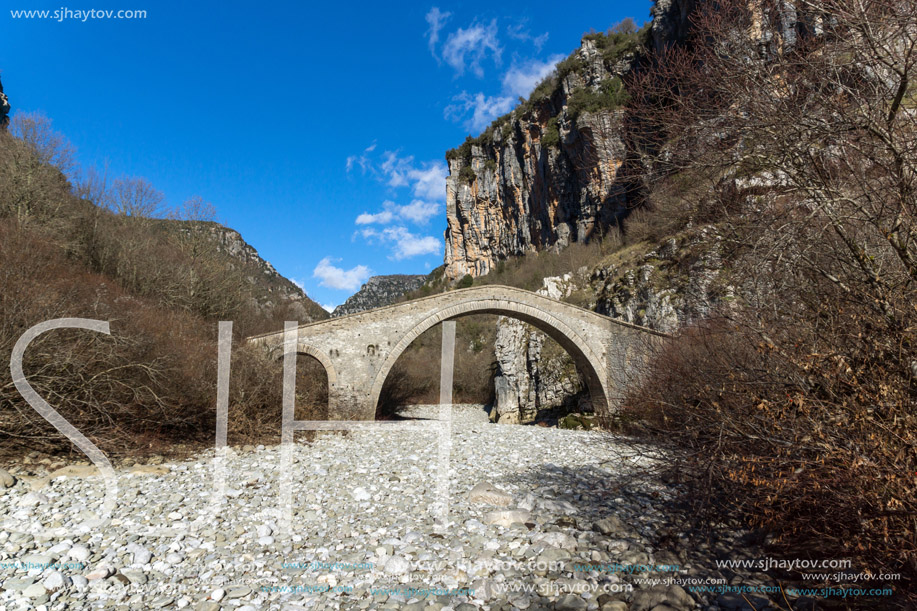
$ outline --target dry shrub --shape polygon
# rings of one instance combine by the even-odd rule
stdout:
[[[235,337],[230,385],[230,443],[279,441],[281,416],[282,366],[239,340],[261,329],[277,329],[285,319],[303,319],[302,305],[283,303],[276,307],[259,303],[247,277],[252,270],[218,250],[216,225],[195,214],[190,222],[149,218],[157,193],[142,180],[120,181],[121,191],[107,191],[104,177],[94,176],[78,190],[93,202],[75,196],[65,175],[70,146],[41,117],[30,122],[22,140],[0,130],[0,360],[8,363],[14,343],[31,326],[54,318],[79,317],[110,321],[111,336],[80,330],[58,330],[42,335],[31,344],[22,365],[28,381],[61,415],[109,454],[122,454],[185,451],[191,446],[214,443],[218,320],[233,320]],[[74,453],[71,443],[26,404],[7,375],[0,383],[0,436],[5,454],[37,450]],[[300,357],[297,419],[323,419],[327,410],[327,377]],[[120,205],[111,207],[111,197],[121,194]]]
[[[810,319],[754,326],[732,315],[685,331],[671,342],[655,363],[647,381],[628,398],[627,414],[633,421],[632,428],[668,446],[683,459],[694,484],[688,497],[698,504],[699,517],[722,511],[744,515],[752,525],[774,533],[773,544],[784,551],[824,557],[849,556],[860,559],[860,570],[898,572],[913,580],[917,564],[917,546],[913,518],[917,509],[917,488],[913,475],[917,469],[917,419],[913,377],[895,366],[896,354],[913,340],[914,320],[908,327],[908,335],[889,336],[863,313],[827,303],[819,313],[825,324],[819,329]]]

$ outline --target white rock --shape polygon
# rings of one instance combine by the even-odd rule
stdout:
[[[577,545],[576,539],[566,533],[556,532],[548,532],[536,536],[533,540],[533,542],[541,543],[548,546],[559,548],[571,551],[575,550]]]
[[[211,600],[218,601],[222,600],[224,598],[226,593],[224,589],[218,588],[211,593],[210,598]]]
[[[385,573],[393,575],[401,575],[409,572],[411,568],[411,564],[407,559],[400,556],[392,556],[385,562],[384,569]]]
[[[42,584],[34,583],[23,590],[22,594],[28,598],[38,598],[47,594],[47,590]]]
[[[180,553],[172,552],[167,554],[165,559],[167,563],[171,565],[175,565],[180,563],[186,558]]]
[[[89,559],[91,554],[89,549],[82,545],[75,545],[70,548],[67,554],[70,558],[79,562],[84,562]]]
[[[526,523],[532,521],[532,513],[522,510],[506,510],[504,511],[496,511],[487,513],[484,517],[484,523],[508,527],[515,523]]]
[[[497,488],[489,482],[481,482],[473,487],[468,496],[470,502],[475,503],[486,504],[505,507],[512,503],[512,496],[505,492]]]
[[[22,507],[34,507],[39,505],[48,503],[49,501],[48,497],[41,493],[32,491],[22,496],[19,500],[18,504]]]
[[[365,501],[370,499],[371,495],[365,488],[361,487],[357,487],[351,493],[354,500],[359,501]]]
[[[77,589],[81,589],[85,588],[88,584],[88,580],[86,577],[79,575],[73,575],[71,579],[73,587]]]
[[[152,558],[152,554],[150,551],[136,543],[130,543],[126,548],[128,552],[132,553],[132,562],[136,565],[144,565],[149,563]]]
[[[49,571],[41,584],[49,591],[55,591],[66,587],[70,585],[71,581],[70,577],[63,574],[58,571]]]
[[[95,581],[104,579],[113,574],[114,572],[112,568],[104,565],[98,567],[89,573],[85,576],[87,580],[91,581]]]

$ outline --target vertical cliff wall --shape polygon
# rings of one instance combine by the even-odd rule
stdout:
[[[612,223],[628,204],[627,147],[623,137],[625,91],[620,77],[630,71],[649,32],[631,33],[586,35],[580,48],[558,65],[557,72],[540,85],[525,104],[493,123],[484,133],[447,153],[450,175],[447,180],[446,276],[450,279],[487,274],[499,260],[554,246],[587,239]]]

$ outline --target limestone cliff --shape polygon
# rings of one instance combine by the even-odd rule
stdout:
[[[578,374],[573,360],[559,345],[544,334],[520,320],[501,316],[498,320],[495,344],[496,375],[494,380],[495,402],[491,416],[494,421],[507,424],[530,423],[544,416],[546,412],[561,408],[565,411],[590,411],[584,383]],[[556,299],[568,296],[576,285],[572,273],[561,277],[545,278],[543,286],[537,293]]]
[[[395,302],[406,293],[419,289],[427,279],[427,275],[385,275],[371,277],[361,288],[358,292],[351,296],[342,304],[336,307],[332,316],[340,316],[356,313],[390,304]]]
[[[476,277],[488,273],[497,261],[552,246],[587,240],[593,233],[609,226],[627,207],[632,189],[628,176],[628,158],[623,126],[624,114],[620,107],[627,97],[620,77],[632,68],[648,32],[585,36],[579,49],[558,65],[555,73],[538,87],[529,99],[510,114],[495,121],[484,133],[447,153],[450,174],[447,181],[446,277],[453,281],[469,274]]]

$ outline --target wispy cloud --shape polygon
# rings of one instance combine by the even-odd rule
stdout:
[[[533,36],[523,23],[518,23],[506,27],[506,31],[508,36],[513,39],[525,42],[530,41],[539,53],[548,39],[549,34],[546,32],[537,36]]]
[[[417,199],[412,201],[410,204],[400,207],[399,212],[400,216],[417,224],[426,224],[429,220],[440,212],[440,205],[435,202],[426,201]]]
[[[417,197],[433,200],[443,200],[446,196],[446,180],[448,173],[447,165],[443,161],[424,162],[420,167],[415,167],[410,169],[407,174],[410,181],[412,181],[412,193]]]
[[[409,204],[402,206],[388,200],[383,203],[383,209],[375,213],[364,212],[357,217],[355,221],[356,225],[364,225],[377,224],[384,225],[389,224],[396,220],[405,220],[421,225],[425,224],[433,217],[440,213],[440,203],[416,199]]]
[[[439,33],[447,20],[451,16],[451,12],[443,12],[437,7],[432,7],[425,17],[429,27],[426,33],[428,44],[431,53],[439,62],[439,58],[436,55],[436,46],[439,40]]]
[[[334,310],[337,306],[334,304],[320,304],[323,309],[332,314]]]
[[[515,97],[528,97],[538,84],[554,71],[556,64],[565,57],[560,54],[553,54],[545,61],[534,59],[513,65],[503,77],[502,84],[504,92]]]
[[[346,166],[347,171],[350,172],[355,166],[359,166],[364,173],[371,168],[371,165],[369,155],[376,149],[376,143],[374,142],[369,146],[359,155],[354,155],[347,157]]]
[[[459,28],[447,37],[442,49],[442,59],[455,70],[456,75],[463,75],[467,67],[479,78],[484,74],[482,63],[489,54],[496,65],[500,65],[502,50],[499,41],[497,23],[495,18],[488,24],[473,24],[467,28]]]
[[[380,155],[374,156],[375,143],[358,155],[347,157],[347,171],[359,166],[363,172],[374,176],[393,188],[410,187],[413,196],[419,199],[437,201],[444,200],[446,196],[446,178],[449,170],[444,162],[439,160],[416,163],[413,156],[401,157],[398,151],[385,151]]]
[[[371,271],[367,266],[362,265],[358,265],[348,270],[343,269],[334,265],[333,262],[341,260],[329,257],[325,257],[318,263],[313,272],[313,277],[320,279],[320,285],[330,288],[341,290],[356,290],[370,277]]]
[[[464,122],[465,128],[474,133],[482,130],[497,117],[508,112],[513,108],[516,99],[511,96],[488,96],[479,92],[473,96],[465,91],[453,98],[454,103],[444,108],[444,117],[458,121],[468,117]]]
[[[363,237],[371,242],[376,242],[388,245],[392,251],[391,259],[400,260],[421,255],[438,254],[442,252],[442,243],[438,238],[431,236],[421,236],[411,233],[405,226],[396,226],[378,230],[371,228],[364,229],[360,232]]]
[[[527,97],[542,80],[552,73],[556,65],[564,56],[556,53],[544,61],[534,59],[514,63],[502,78],[502,95],[488,96],[481,92],[472,95],[465,91],[453,97],[453,103],[444,108],[444,118],[462,122],[465,128],[472,132],[480,132],[495,119],[513,109],[519,97]]]
[[[379,224],[387,224],[392,222],[395,218],[398,207],[393,201],[385,201],[383,204],[383,210],[377,213],[371,213],[365,212],[359,215],[354,222],[358,225]]]

